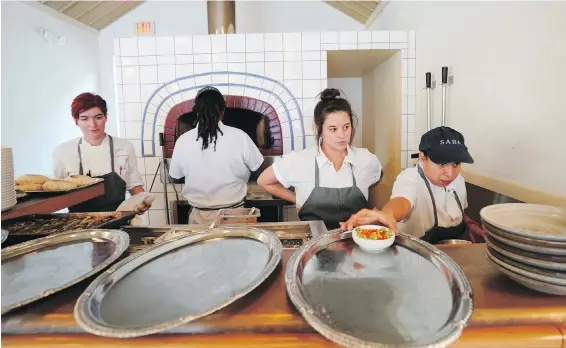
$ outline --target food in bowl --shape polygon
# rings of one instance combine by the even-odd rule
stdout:
[[[378,228],[359,228],[355,229],[355,233],[361,238],[371,240],[384,240],[392,237],[394,234],[392,231],[385,227],[380,227]]]
[[[352,230],[352,237],[356,244],[358,244],[362,250],[369,252],[378,252],[387,248],[393,244],[395,239],[395,235],[393,231],[386,227],[377,225],[366,225],[357,227]]]

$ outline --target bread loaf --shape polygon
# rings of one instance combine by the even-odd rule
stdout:
[[[78,186],[77,184],[63,180],[49,180],[43,184],[43,190],[46,191],[54,191],[71,190],[77,188]]]
[[[17,185],[16,186],[16,190],[23,191],[23,192],[30,191],[41,191],[43,190],[43,186],[42,184],[24,183],[25,184]]]
[[[65,181],[73,183],[80,187],[80,186],[84,186],[92,183],[94,179],[89,176],[85,175],[71,175],[64,179]]]
[[[18,177],[15,180],[16,185],[27,184],[43,184],[51,179],[47,177],[42,175],[32,174],[27,174]]]

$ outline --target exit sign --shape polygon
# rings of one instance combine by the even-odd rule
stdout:
[[[135,25],[136,31],[136,35],[154,35],[155,33],[154,22],[148,21],[144,21],[140,22],[136,22],[136,27]]]

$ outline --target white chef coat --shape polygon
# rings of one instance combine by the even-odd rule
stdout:
[[[264,157],[248,135],[239,129],[225,125],[219,121],[219,130],[215,149],[214,142],[210,143],[207,149],[202,150],[202,138],[197,139],[197,132],[198,126],[180,136],[176,142],[170,165],[170,175],[175,178],[185,177],[185,185],[183,191],[183,195],[188,201],[191,206],[201,208],[213,208],[229,206],[243,201],[247,193],[247,184],[252,171],[256,171],[264,161]]]
[[[399,197],[406,198],[411,204],[411,209],[407,217],[397,225],[399,232],[412,235],[418,238],[422,237],[426,231],[433,227],[434,223],[434,212],[431,197],[424,181],[418,171],[418,166],[404,169],[398,176],[393,186],[391,199]],[[460,173],[454,181],[449,184],[446,188],[436,186],[429,181],[430,186],[434,196],[437,210],[438,222],[438,227],[452,227],[461,223],[462,219],[462,214],[454,196],[454,191],[456,192],[464,209],[468,207],[467,197],[467,193],[464,179]]]
[[[112,137],[114,149],[114,170],[126,183],[126,189],[129,190],[136,186],[143,186],[143,180],[138,170],[137,161],[133,145],[128,140],[115,137]],[[91,145],[82,137],[81,149],[83,172],[85,175],[90,171],[91,176],[101,176],[110,173],[112,169],[111,166],[109,137],[106,135],[101,145],[97,146]],[[64,178],[70,175],[79,174],[79,164],[78,143],[81,138],[76,138],[61,144],[56,148],[53,154],[53,175],[57,178]]]
[[[377,157],[365,148],[348,147],[348,152],[343,164],[337,172],[332,163],[319,147],[312,147],[307,149],[295,151],[285,155],[274,163],[272,167],[277,180],[286,188],[294,186],[296,196],[296,207],[300,209],[310,195],[315,186],[315,157],[319,168],[319,183],[320,187],[338,188],[351,187],[353,184],[351,163],[358,187],[368,200],[369,187],[379,181],[381,176],[382,166]]]

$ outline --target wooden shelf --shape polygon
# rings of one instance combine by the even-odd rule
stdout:
[[[60,194],[62,193],[42,193],[35,195],[31,194],[31,197],[25,197],[14,207],[7,211],[1,213],[1,220],[5,220],[32,214],[48,214],[62,209],[67,208],[99,196],[104,195],[104,183],[101,183],[80,189],[75,190],[68,193]]]

